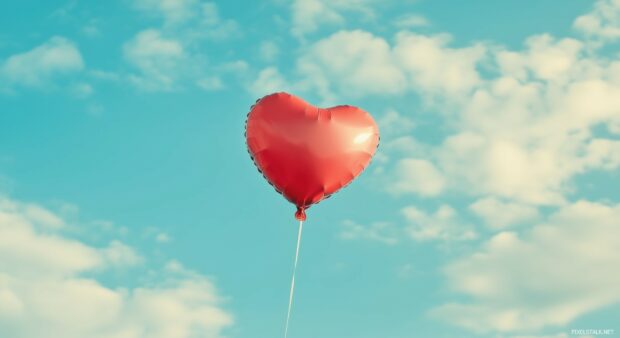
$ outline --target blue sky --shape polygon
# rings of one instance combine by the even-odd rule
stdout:
[[[382,142],[372,164],[352,185],[310,210],[302,244],[290,338],[461,337],[546,338],[592,337],[571,329],[612,329],[619,335],[620,299],[620,194],[620,0],[581,1],[481,1],[459,4],[452,1],[292,0],[210,2],[198,0],[125,0],[121,1],[4,1],[0,6],[0,335],[14,337],[199,337],[264,338],[282,336],[296,235],[294,209],[261,178],[248,156],[243,136],[245,116],[256,98],[275,91],[287,90],[317,105],[352,104],[369,111],[379,123]]]

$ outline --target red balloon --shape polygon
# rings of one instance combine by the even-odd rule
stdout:
[[[275,93],[259,99],[249,112],[246,123],[246,140],[249,153],[258,169],[272,186],[288,200],[297,206],[296,219],[305,221],[305,209],[326,198],[348,184],[362,172],[369,163],[379,143],[379,133],[377,125],[369,113],[352,106],[338,106],[324,109],[313,106],[299,98],[287,93]]]

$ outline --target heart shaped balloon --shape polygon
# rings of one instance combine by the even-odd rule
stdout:
[[[297,206],[296,219],[305,220],[305,209],[326,198],[348,184],[366,168],[375,152],[379,142],[379,130],[370,114],[354,106],[338,106],[324,109],[313,106],[299,98],[287,93],[275,93],[259,99],[249,112],[246,123],[246,140],[249,153],[258,169],[272,186],[288,200]]]

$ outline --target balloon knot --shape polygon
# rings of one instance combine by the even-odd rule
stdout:
[[[295,214],[295,218],[300,221],[305,221],[306,219],[305,207],[300,207],[298,206]]]

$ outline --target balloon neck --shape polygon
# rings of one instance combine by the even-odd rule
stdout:
[[[295,214],[295,218],[300,221],[305,221],[306,219],[305,207],[300,207],[298,206]]]

